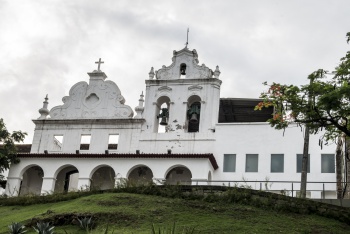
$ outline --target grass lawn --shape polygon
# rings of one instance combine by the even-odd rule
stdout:
[[[109,230],[115,233],[151,233],[151,225],[163,228],[170,228],[176,221],[176,229],[181,231],[185,228],[195,228],[195,233],[317,233],[350,233],[350,226],[333,219],[329,219],[314,215],[304,215],[266,210],[249,206],[230,203],[217,202],[211,203],[198,200],[173,199],[156,196],[122,193],[106,193],[83,197],[68,201],[26,206],[0,206],[0,233],[8,233],[8,225],[14,222],[28,223],[33,218],[43,219],[74,214],[92,215],[97,218],[97,226],[92,233],[102,233],[108,224]],[[55,226],[55,233],[84,233],[75,225]],[[27,233],[34,233],[31,227]]]

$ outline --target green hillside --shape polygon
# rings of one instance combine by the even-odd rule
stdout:
[[[93,194],[66,201],[23,206],[19,205],[7,206],[1,205],[0,210],[0,233],[7,233],[7,226],[13,222],[21,222],[25,224],[34,223],[38,220],[44,220],[56,223],[55,233],[87,233],[80,230],[78,225],[70,224],[76,217],[91,216],[97,225],[91,233],[103,233],[108,224],[109,233],[120,233],[151,233],[152,223],[157,228],[171,228],[174,221],[178,232],[195,227],[195,233],[350,233],[350,225],[331,218],[327,218],[311,214],[300,214],[255,207],[238,203],[228,203],[219,199],[207,201],[203,199],[195,199],[173,198],[159,196],[128,193],[105,193],[103,194]],[[29,233],[34,233],[32,228],[28,228]]]

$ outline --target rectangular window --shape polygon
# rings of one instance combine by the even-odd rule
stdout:
[[[297,154],[297,173],[301,173],[302,171],[302,162],[303,154]],[[307,171],[307,173],[310,173],[310,155],[308,155]]]
[[[236,155],[234,154],[224,154],[224,159],[223,172],[235,172],[236,164]]]
[[[117,150],[118,146],[119,139],[119,135],[117,134],[110,134],[109,137],[108,146],[108,150]]]
[[[246,170],[244,171],[249,172],[258,172],[258,154],[246,154]]]
[[[53,138],[53,145],[52,150],[55,151],[60,151],[62,150],[63,142],[63,135],[54,135]]]
[[[321,173],[335,173],[335,158],[334,154],[321,154]]]
[[[284,154],[271,154],[271,172],[274,173],[283,173],[284,171]]]
[[[89,150],[91,139],[91,135],[81,135],[80,151],[81,150]]]

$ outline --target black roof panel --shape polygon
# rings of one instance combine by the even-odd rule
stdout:
[[[254,99],[224,98],[220,98],[219,117],[219,123],[243,122],[265,122],[272,117],[273,107],[263,108],[260,112],[259,110],[255,111],[254,108],[258,103],[262,101],[262,99]]]

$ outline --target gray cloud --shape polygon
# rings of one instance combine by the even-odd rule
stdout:
[[[171,65],[172,50],[183,49],[186,38],[186,29],[190,26],[189,47],[198,51],[200,61],[214,70],[216,65],[220,65],[222,82],[221,97],[257,97],[264,90],[263,81],[302,84],[307,82],[306,76],[317,68],[333,69],[349,47],[345,42],[345,35],[349,28],[350,16],[348,12],[350,2],[346,0],[342,1],[317,0],[307,1],[198,1],[114,1],[110,0],[102,1],[51,1],[39,0],[27,2],[13,0],[9,1],[0,0],[0,51],[1,55],[0,66],[2,73],[0,77],[0,117],[4,118],[10,130],[21,129],[30,133],[25,142],[31,143],[34,125],[30,120],[37,118],[45,95],[49,94],[49,107],[60,105],[62,97],[68,94],[70,87],[80,81],[89,79],[86,73],[96,69],[94,62],[101,57],[105,62],[101,67],[110,79],[116,82],[126,99],[126,103],[133,108],[138,105],[139,94],[145,90],[144,82],[152,65],[158,70],[162,65]]]

